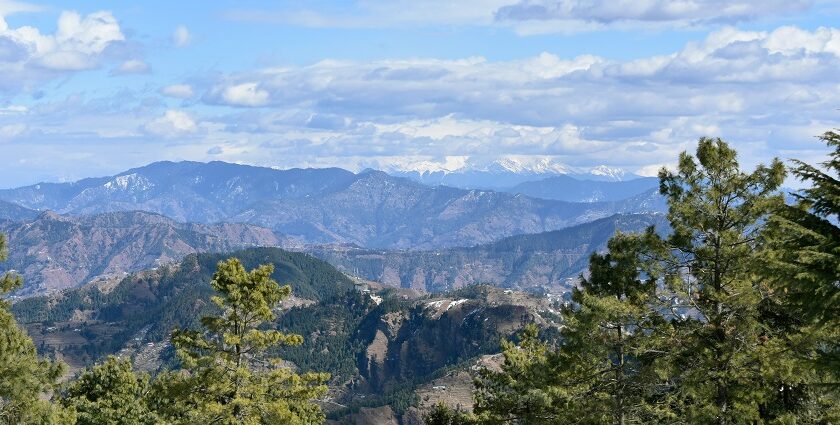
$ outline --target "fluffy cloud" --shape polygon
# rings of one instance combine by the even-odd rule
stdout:
[[[167,110],[164,115],[150,121],[144,125],[143,129],[150,134],[167,138],[171,138],[185,135],[190,133],[194,133],[198,130],[198,126],[191,116],[185,112],[177,110]]]
[[[125,38],[115,18],[109,12],[96,12],[83,16],[73,11],[64,11],[58,19],[56,32],[52,34],[43,34],[37,28],[26,26],[11,28],[0,13],[0,72],[4,76],[0,84],[0,91],[14,92],[27,89],[37,82],[56,77],[64,73],[91,69],[97,67],[107,48],[116,43],[123,42]]]
[[[431,161],[440,156],[491,156],[495,154],[549,155],[579,167],[605,164],[649,171],[705,135],[721,135],[734,141],[750,161],[765,161],[778,152],[776,146],[787,146],[786,154],[795,156],[798,149],[813,149],[813,139],[787,140],[792,135],[818,134],[836,121],[835,102],[840,95],[840,30],[825,27],[811,31],[785,26],[769,32],[740,31],[727,26],[671,54],[625,61],[618,61],[587,55],[567,59],[548,53],[520,60],[491,61],[478,57],[457,60],[413,59],[360,62],[328,60],[303,67],[266,69],[222,76],[202,99],[210,105],[261,106],[264,112],[243,112],[217,117],[227,134],[250,135],[254,144],[265,143],[288,158],[300,152],[345,159],[360,155],[382,158],[405,155]]]
[[[406,59],[363,61],[326,60],[307,66],[259,69],[244,72],[215,74],[159,89],[161,95],[196,101],[170,111],[163,100],[144,89],[121,94],[119,98],[83,100],[81,95],[29,109],[0,109],[0,127],[25,122],[25,132],[4,144],[4,150],[23,149],[21,140],[32,137],[54,141],[55,151],[28,157],[61,157],[70,139],[92,146],[84,152],[105,152],[130,166],[161,159],[225,160],[280,167],[315,166],[446,169],[507,156],[523,161],[560,163],[579,170],[603,164],[650,175],[676,157],[680,150],[691,149],[699,136],[721,136],[735,144],[746,167],[776,156],[820,160],[824,149],[813,136],[837,125],[836,99],[840,98],[840,32],[836,29],[783,27],[770,31],[744,31],[726,27],[668,54],[629,60],[616,60],[590,55],[566,57],[545,53],[518,60],[494,61],[475,56],[456,60]],[[140,142],[147,148],[122,151],[114,147]]]
[[[268,91],[260,88],[258,83],[254,82],[247,82],[218,88],[214,94],[219,97],[219,100],[229,105],[236,106],[248,106],[253,107],[267,105],[270,95]]]

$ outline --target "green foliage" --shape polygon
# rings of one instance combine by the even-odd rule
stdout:
[[[793,172],[800,180],[810,183],[810,187],[796,194],[797,202],[793,205],[781,205],[770,218],[764,236],[769,253],[763,259],[764,275],[770,283],[770,290],[778,294],[775,303],[765,306],[774,331],[785,336],[772,340],[765,351],[766,356],[773,359],[767,366],[780,390],[776,397],[768,401],[766,408],[781,418],[806,417],[831,423],[840,421],[840,287],[837,280],[840,275],[840,171],[840,134],[830,131],[819,137],[832,149],[828,161],[821,163],[823,169],[795,160]]]
[[[491,424],[504,423],[527,424],[544,424],[553,423],[559,419],[560,412],[569,407],[561,402],[562,395],[556,391],[563,391],[563,387],[557,385],[555,373],[547,345],[538,339],[538,328],[534,325],[528,325],[523,332],[518,346],[506,340],[502,345],[505,359],[500,372],[482,368],[476,381],[475,403],[475,411],[482,423]]]
[[[78,425],[116,424],[135,425],[162,423],[156,414],[149,409],[146,398],[148,394],[148,377],[141,375],[136,375],[132,370],[131,362],[110,356],[106,361],[86,370],[77,378],[66,386],[61,397],[61,405],[76,412]]]
[[[468,425],[477,423],[474,417],[464,412],[452,409],[444,404],[440,403],[434,406],[423,418],[425,425]]]
[[[0,424],[59,423],[72,423],[73,417],[72,412],[67,412],[42,397],[55,389],[56,382],[63,372],[63,365],[38,358],[33,342],[17,324],[9,310],[9,304],[0,298]],[[20,277],[5,273],[0,279],[0,297],[19,286],[21,282]],[[0,260],[5,260],[7,254],[5,236],[0,233]]]
[[[675,412],[690,422],[729,423],[760,420],[762,399],[772,390],[763,379],[759,350],[767,337],[760,316],[760,307],[767,294],[764,281],[757,276],[756,264],[763,254],[758,239],[761,223],[782,200],[777,190],[785,178],[785,167],[776,159],[769,167],[761,165],[749,175],[740,171],[735,150],[719,139],[702,138],[698,144],[696,159],[684,152],[680,157],[677,172],[660,171],[661,191],[668,199],[669,209],[668,217],[674,232],[658,246],[662,262],[667,272],[666,282],[676,301],[671,304],[673,327],[670,344],[671,380],[679,383],[674,394]]]
[[[482,370],[477,381],[476,410],[480,423],[619,423],[833,423],[837,416],[838,293],[837,278],[840,267],[837,232],[838,181],[800,162],[796,173],[813,181],[814,187],[805,191],[798,205],[786,207],[778,191],[786,172],[778,160],[747,175],[739,170],[735,151],[719,139],[701,139],[695,157],[682,153],[677,172],[661,171],[661,192],[668,198],[671,234],[664,238],[651,229],[641,235],[615,235],[606,254],[594,254],[590,260],[590,274],[573,293],[572,304],[563,310],[564,322],[559,345],[539,340],[536,328],[528,328],[519,344],[504,343],[505,361],[500,372]],[[833,133],[823,136],[833,146],[840,146],[840,137]],[[839,153],[825,167],[838,167]]]
[[[653,365],[661,348],[656,345],[667,324],[654,309],[656,278],[651,272],[645,273],[641,256],[647,239],[656,236],[651,233],[643,236],[618,234],[609,241],[609,253],[592,255],[590,259],[590,277],[582,280],[580,288],[573,291],[573,304],[563,309],[565,321],[558,346],[550,346],[539,338],[538,329],[533,325],[526,327],[518,346],[508,342],[503,344],[505,360],[500,371],[482,370],[476,384],[476,412],[483,423],[510,423],[545,424],[578,422],[589,423],[604,423],[649,422],[659,415],[656,397],[652,390],[660,380]]]
[[[327,374],[309,372],[299,375],[283,365],[280,359],[267,356],[266,352],[269,347],[281,345],[300,345],[303,341],[301,336],[283,333],[274,329],[262,330],[260,326],[275,319],[275,309],[281,300],[289,296],[292,289],[288,286],[280,286],[272,279],[273,265],[264,265],[247,272],[238,259],[233,258],[219,263],[211,285],[218,295],[212,297],[213,303],[221,310],[220,314],[202,317],[204,331],[180,330],[173,331],[173,341],[185,371],[163,373],[154,384],[153,404],[165,418],[177,423],[213,423],[236,424],[281,423],[319,423],[324,420],[320,409],[312,400],[325,394]]]
[[[67,322],[79,311],[93,312],[91,324],[79,324],[80,328],[91,331],[95,336],[88,343],[62,348],[62,352],[71,353],[83,358],[96,359],[108,354],[114,353],[131,341],[141,330],[145,330],[146,338],[157,342],[167,338],[173,328],[196,328],[201,326],[200,317],[218,313],[218,307],[208,300],[214,291],[208,283],[218,262],[224,257],[219,254],[199,254],[186,257],[180,264],[129,276],[105,294],[96,287],[83,287],[66,291],[57,297],[33,297],[16,302],[11,309],[21,323]],[[274,248],[254,248],[234,253],[246,267],[252,268],[261,263],[271,263],[277,266],[272,276],[275,280],[289,282],[296,296],[321,301],[343,297],[353,293],[353,282],[327,264],[304,254],[289,252]]]

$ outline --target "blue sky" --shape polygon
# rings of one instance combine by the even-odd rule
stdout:
[[[840,1],[812,0],[723,1],[719,0],[641,0],[283,1],[28,2],[0,0],[0,187],[110,174],[158,160],[221,160],[276,167],[339,166],[355,170],[362,168],[450,169],[503,157],[552,160],[582,171],[601,164],[647,175],[670,163],[701,136],[722,136],[738,148],[746,167],[778,157],[820,161],[825,151],[814,136],[839,125],[840,110]]]

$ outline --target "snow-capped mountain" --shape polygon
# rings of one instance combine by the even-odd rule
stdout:
[[[446,157],[439,161],[422,160],[418,161],[403,160],[385,164],[378,164],[377,168],[381,169],[392,175],[409,178],[422,183],[432,185],[445,185],[470,189],[476,188],[493,189],[509,188],[527,182],[536,181],[555,176],[569,176],[579,180],[610,181],[625,181],[640,177],[621,169],[602,165],[592,168],[572,167],[551,156],[507,156],[491,159],[476,158],[459,156],[457,157]]]

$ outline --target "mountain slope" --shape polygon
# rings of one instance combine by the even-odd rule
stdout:
[[[271,230],[243,224],[182,224],[157,214],[136,211],[99,214],[90,216],[63,216],[50,212],[43,213],[31,220],[19,222],[0,222],[0,233],[6,233],[9,243],[9,260],[0,264],[0,268],[17,270],[24,278],[24,287],[16,294],[25,295],[50,292],[79,285],[95,278],[121,276],[125,273],[150,268],[167,262],[178,261],[188,254],[198,252],[222,252],[250,246],[269,246],[286,245],[287,241],[275,235]]]
[[[572,203],[490,191],[456,189],[443,186],[431,187],[376,171],[355,174],[338,169],[277,170],[223,163],[165,162],[134,169],[110,178],[86,180],[66,185],[39,185],[0,191],[0,198],[31,208],[56,208],[59,212],[81,214],[131,210],[144,210],[163,214],[178,220],[208,223],[224,221],[244,222],[270,228],[311,243],[350,243],[373,248],[433,248],[471,245],[488,242],[510,235],[554,230],[621,212],[639,212],[656,211],[645,207],[640,208],[629,201],[598,203]]]
[[[12,304],[12,312],[33,338],[41,353],[59,355],[76,370],[110,353],[132,357],[137,368],[151,371],[176,364],[168,337],[173,328],[199,328],[199,318],[215,311],[216,307],[208,301],[212,292],[209,282],[218,260],[234,255],[249,269],[264,263],[275,264],[274,280],[292,285],[294,299],[284,305],[272,327],[305,336],[301,346],[280,348],[278,354],[302,371],[327,371],[331,373],[330,397],[335,403],[324,405],[330,411],[343,404],[351,408],[330,413],[337,418],[351,412],[359,405],[379,406],[389,404],[399,413],[418,401],[415,391],[448,370],[465,369],[481,355],[498,352],[499,342],[530,322],[552,327],[553,308],[548,299],[486,287],[473,287],[431,298],[409,299],[391,290],[375,293],[363,290],[331,266],[306,254],[289,252],[274,248],[257,248],[226,254],[200,254],[187,256],[181,263],[128,276],[112,287],[94,284],[47,296],[24,299]]]
[[[15,221],[26,220],[34,218],[40,213],[35,210],[29,209],[13,203],[2,201],[0,201],[0,220],[6,220]]]
[[[658,178],[641,178],[624,181],[603,181],[579,180],[569,176],[556,176],[537,181],[526,182],[504,190],[511,193],[518,193],[531,197],[576,202],[618,201],[637,195],[658,187]]]
[[[335,246],[311,247],[308,252],[344,270],[364,278],[393,286],[412,288],[420,291],[437,292],[479,283],[538,292],[566,292],[573,283],[569,281],[585,270],[590,253],[605,248],[607,240],[619,230],[626,232],[641,231],[654,224],[662,232],[668,227],[663,215],[637,214],[633,215],[617,215],[557,231],[513,236],[492,243],[466,248],[457,248],[429,251],[384,251]]]
[[[340,169],[304,169],[278,170],[219,162],[203,163],[185,162],[158,162],[110,177],[83,180],[74,183],[54,184],[40,184],[14,189],[0,190],[0,198],[33,209],[49,209],[64,213],[84,214],[132,210],[142,210],[160,213],[179,221],[204,223],[222,221],[241,210],[243,206],[266,198],[279,199],[315,196],[337,190],[349,184],[354,174]]]

